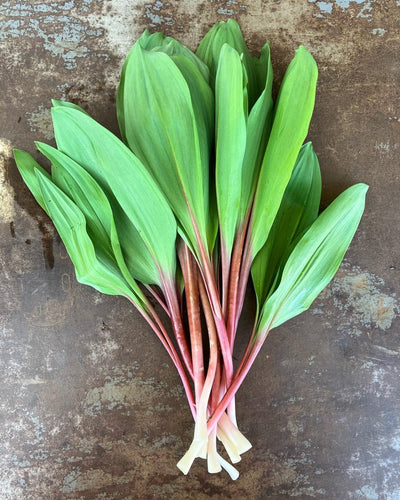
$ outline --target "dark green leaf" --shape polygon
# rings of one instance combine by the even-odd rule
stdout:
[[[242,57],[248,80],[248,99],[250,109],[259,96],[258,93],[258,85],[255,65],[255,61],[250,54],[239,26],[237,22],[230,18],[227,22],[221,21],[213,26],[200,43],[196,53],[208,66],[212,77],[215,78],[217,71],[219,57],[222,46],[226,43],[236,50]]]

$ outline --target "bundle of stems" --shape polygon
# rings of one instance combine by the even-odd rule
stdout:
[[[231,20],[214,25],[202,40],[195,54],[172,37],[146,31],[133,46],[123,66],[117,99],[117,113],[122,141],[73,103],[53,101],[52,116],[57,148],[36,142],[38,150],[51,161],[51,175],[26,152],[15,150],[17,167],[33,195],[53,221],[74,264],[78,281],[107,294],[124,296],[138,309],[164,346],[181,379],[194,421],[194,440],[177,465],[186,475],[197,456],[206,459],[209,473],[225,469],[234,480],[239,476],[233,465],[252,446],[238,428],[235,409],[236,394],[271,329],[306,310],[336,272],[358,226],[363,211],[367,185],[356,184],[345,191],[320,215],[321,178],[318,160],[310,142],[305,144],[315,100],[317,66],[311,54],[301,45],[285,73],[275,104],[272,97],[272,68],[268,42],[258,58],[251,57],[238,24]],[[239,321],[250,276],[257,303],[252,332],[248,332],[247,347],[235,368],[233,356]],[[231,462],[220,456],[216,440],[221,442]]]

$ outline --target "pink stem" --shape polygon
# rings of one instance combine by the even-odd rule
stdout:
[[[162,277],[163,285],[163,290],[167,305],[170,312],[171,323],[179,349],[186,367],[192,379],[194,378],[193,371],[192,362],[186,336],[186,333],[182,321],[180,308],[175,286],[175,284],[168,278]]]
[[[215,275],[212,268],[212,264],[209,256],[207,253],[195,220],[189,205],[188,208],[196,238],[197,243],[198,245],[199,257],[201,264],[201,271],[209,300],[220,345],[226,373],[227,380],[230,384],[233,374],[233,364],[227,332],[216,283]]]
[[[218,368],[218,343],[216,330],[214,322],[214,318],[212,313],[205,288],[201,280],[199,280],[199,290],[205,318],[209,335],[209,347],[210,349],[209,362],[206,379],[205,380],[201,397],[209,400],[210,395]],[[205,406],[206,411],[207,406]]]
[[[194,381],[196,404],[198,404],[204,383],[204,363],[202,337],[199,295],[198,272],[194,259],[187,245],[182,241],[178,252],[185,285],[185,290],[188,318],[192,359]]]
[[[186,373],[181,361],[167,333],[158,316],[150,304],[146,304],[150,312],[154,317],[154,321],[152,318],[145,310],[138,307],[133,301],[129,299],[130,301],[140,313],[147,322],[159,339],[171,358],[177,370],[182,382],[194,420],[196,419],[196,408],[192,389]]]
[[[165,303],[165,302],[157,291],[150,285],[145,285],[146,291],[147,289],[156,300],[161,307],[162,307],[166,314],[170,317],[170,313]]]
[[[268,331],[263,334],[261,338],[257,339],[252,348],[247,360],[243,365],[240,371],[238,371],[233,379],[231,384],[215,411],[209,420],[207,425],[209,434],[217,424],[219,420],[240,387],[251,367],[268,334]]]

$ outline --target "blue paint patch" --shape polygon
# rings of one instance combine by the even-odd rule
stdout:
[[[335,6],[343,11],[344,11],[350,8],[355,5],[359,5],[361,8],[356,17],[361,18],[372,18],[372,5],[377,0],[328,0],[322,1],[312,0],[308,0],[309,3],[315,3],[319,9],[319,13],[315,14],[316,17],[324,17],[332,13],[334,5]],[[399,0],[398,4],[399,6],[400,2]]]
[[[219,14],[231,16],[234,15],[234,11],[232,9],[222,8],[222,7],[217,10],[218,15]]]
[[[334,4],[324,1],[320,1],[316,3],[317,5],[320,9],[322,13],[324,13],[331,14],[332,13],[333,5]]]
[[[9,0],[0,3],[0,40],[24,37],[41,40],[44,48],[54,57],[61,58],[66,69],[74,69],[77,65],[77,59],[86,56],[89,51],[87,40],[98,38],[104,34],[104,30],[94,28],[79,19],[79,15],[87,12],[93,0],[85,0],[75,7],[75,0],[68,0],[63,3],[53,2],[49,3],[45,2],[31,5],[28,1],[16,4]],[[100,57],[105,58],[105,54],[94,54]],[[68,13],[74,8],[74,16]]]
[[[394,437],[391,442],[390,447],[396,451],[399,451],[400,453],[400,436],[396,436],[398,437]]]
[[[372,487],[368,485],[364,485],[363,487],[356,491],[356,493],[360,495],[364,498],[368,500],[379,500],[379,496],[376,492]]]
[[[164,5],[160,0],[158,0],[153,4],[145,4],[145,17],[147,17],[149,21],[149,27],[156,27],[162,25],[166,25],[171,26],[176,24],[176,22],[173,18],[169,16],[165,16],[160,13]]]
[[[387,32],[387,30],[383,28],[373,28],[371,32],[372,34],[380,37],[385,35]]]

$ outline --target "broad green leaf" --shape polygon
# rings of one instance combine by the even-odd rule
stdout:
[[[86,111],[79,106],[71,102],[52,99],[51,101],[54,108],[55,107],[66,107],[80,111],[83,113],[88,114]]]
[[[161,191],[145,167],[123,143],[111,133],[91,118],[77,110],[63,107],[52,108],[52,114],[56,140],[59,149],[86,169],[102,187],[106,186],[111,191],[126,214],[132,222],[149,251],[157,267],[165,274],[172,277],[175,272],[176,259],[175,254],[176,223],[172,213]]]
[[[117,114],[118,122],[121,134],[122,140],[127,144],[126,134],[125,129],[125,120],[124,97],[124,87],[126,71],[126,66],[127,68],[129,57],[129,53],[122,67],[120,79],[118,89],[116,103]],[[160,46],[163,42],[164,37],[163,33],[159,32],[151,34],[147,28],[140,38],[141,44],[144,49],[151,50]]]
[[[163,52],[170,56],[180,56],[184,58],[194,64],[198,71],[202,76],[204,78],[205,82],[209,83],[210,75],[208,66],[195,54],[188,48],[182,44],[178,41],[171,37],[165,37],[162,42],[159,46],[154,46],[150,49],[156,51]],[[150,51],[148,44],[147,44],[141,43],[142,47]]]
[[[123,100],[125,123],[125,133],[127,142],[134,153],[147,167],[160,186],[176,216],[184,233],[190,242],[195,246],[196,237],[192,222],[191,211],[197,224],[202,241],[207,245],[208,190],[207,165],[204,159],[209,156],[201,153],[201,146],[196,119],[193,108],[192,98],[188,84],[174,61],[166,53],[143,50],[139,41],[134,45],[125,63],[125,74],[123,88]],[[204,106],[209,106],[210,102],[204,102]],[[202,95],[200,90],[197,95]]]
[[[250,207],[252,201],[262,162],[270,133],[272,122],[273,105],[272,94],[273,73],[270,55],[269,44],[266,44],[262,49],[260,58],[256,62],[259,73],[259,82],[263,86],[260,96],[252,108],[249,115],[247,123],[247,138],[245,155],[243,160],[242,183],[241,212],[240,222],[243,221]]]
[[[222,48],[220,55],[215,84],[216,106],[216,187],[219,220],[222,241],[228,256],[231,253],[239,219],[242,187],[242,167],[246,144],[246,118],[244,98],[244,80],[243,69],[240,57],[236,50],[226,43]]]
[[[203,175],[206,182],[208,179],[208,166],[210,158],[210,152],[213,141],[214,131],[214,96],[212,91],[205,79],[201,78],[200,74],[197,68],[191,60],[182,55],[178,54],[170,57],[179,69],[187,83],[190,92],[199,138],[200,151],[203,170]],[[205,190],[209,184],[204,181]]]
[[[46,211],[46,207],[35,171],[35,169],[41,172],[44,177],[51,178],[47,171],[42,168],[34,159],[31,155],[24,151],[18,149],[14,149],[14,156],[16,163],[18,169],[25,183],[28,187],[32,193],[39,205]]]
[[[214,143],[214,95],[209,85],[201,78],[195,65],[187,58],[182,55],[173,55],[171,58],[178,67],[186,81],[190,91],[197,127],[204,183],[204,196],[208,201],[208,210],[207,233],[208,246],[211,252],[214,246],[215,240],[218,230],[218,217],[215,198],[215,186],[213,173],[210,169],[210,156]]]
[[[284,193],[281,204],[266,242],[254,260],[252,267],[252,277],[259,305],[264,303],[265,299],[279,282],[277,278],[278,271],[282,269],[296,240],[314,221],[318,215],[321,193],[321,178],[318,160],[310,142],[302,146],[291,177]]]
[[[143,49],[150,51],[164,52],[175,60],[175,57],[184,59],[194,65],[198,71],[203,77],[207,85],[209,81],[209,70],[207,65],[189,49],[178,41],[171,37],[165,37],[160,31],[152,34],[146,29],[140,38],[139,42]],[[120,129],[124,142],[126,142],[125,127],[124,102],[124,84],[129,55],[124,63],[122,68],[117,97],[117,113]],[[190,89],[192,94],[193,85]]]
[[[272,128],[258,179],[253,208],[251,234],[251,247],[252,255],[255,256],[265,243],[281,202],[283,194],[288,183],[302,144],[307,134],[314,105],[317,76],[317,66],[312,56],[304,47],[300,46],[288,68],[284,77],[278,97]]]
[[[142,308],[141,300],[135,293],[131,291],[113,260],[103,255],[97,255],[95,249],[86,229],[86,221],[82,212],[67,195],[62,192],[48,177],[43,175],[40,171],[36,170],[38,180],[47,209],[74,265],[77,279],[81,283],[92,286],[101,292],[112,295],[121,295],[132,299]]]
[[[263,306],[257,330],[260,335],[308,309],[313,301],[334,276],[341,262],[357,228],[364,209],[365,197],[368,187],[364,184],[356,184],[345,191],[334,200],[331,204],[316,220],[298,242],[286,263],[279,286]]]
[[[131,276],[145,283],[159,284],[159,277],[157,269],[147,249],[133,225],[123,218],[125,225],[125,230],[130,230],[134,239],[134,245],[121,249],[113,211],[109,200],[98,184],[86,170],[65,154],[50,146],[37,142],[37,148],[52,162],[52,180],[60,189],[72,199],[81,210],[86,218],[88,233],[96,248],[103,248],[105,253],[115,258],[126,280],[133,287],[137,286]],[[128,257],[126,264],[122,249]],[[122,210],[117,208],[115,212],[120,215]],[[121,240],[126,243],[126,237]]]
[[[196,52],[197,56],[205,62],[210,69],[211,76],[215,78],[217,71],[219,57],[222,47],[226,43],[236,50],[242,57],[248,80],[248,95],[249,109],[258,98],[258,85],[254,58],[250,54],[239,26],[237,22],[230,18],[227,22],[222,21],[214,25],[205,36],[200,43]]]
[[[160,32],[150,33],[148,29],[146,29],[143,33],[140,38],[142,46],[148,50],[151,50],[158,47],[162,44],[165,37],[164,36],[162,32]]]

